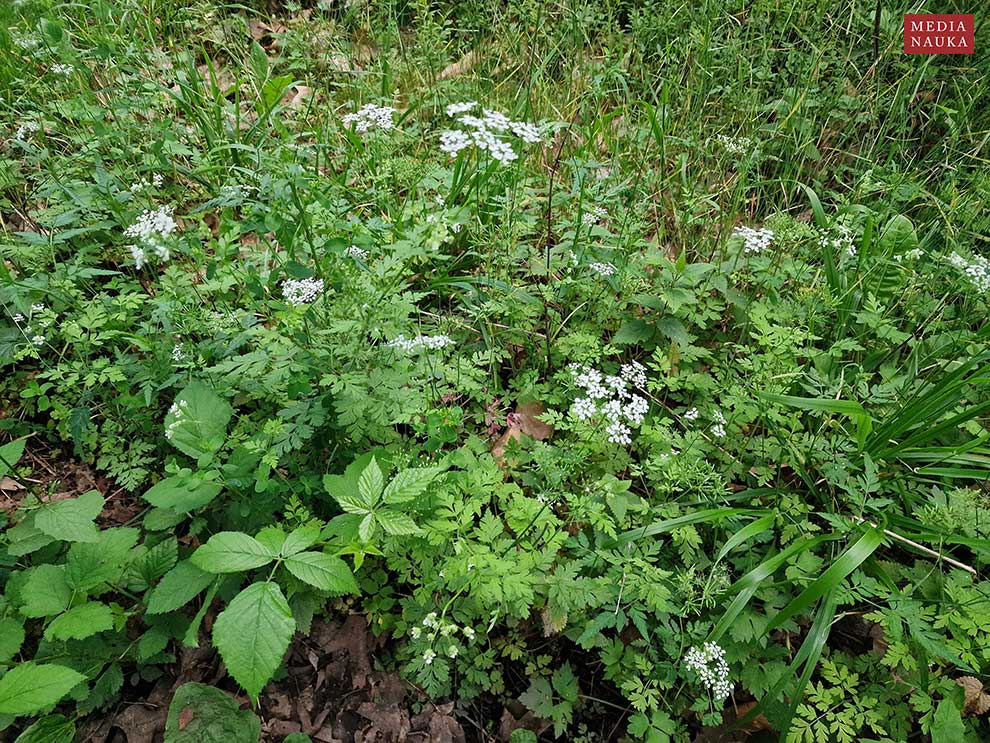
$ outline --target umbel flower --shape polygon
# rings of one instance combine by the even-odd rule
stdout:
[[[322,292],[324,287],[324,283],[322,279],[310,278],[297,280],[295,279],[287,279],[281,285],[283,296],[288,303],[295,305],[307,304],[317,298]]]
[[[440,133],[440,150],[455,158],[462,150],[472,147],[488,154],[492,159],[502,164],[506,164],[517,159],[518,155],[513,149],[508,140],[510,134],[527,143],[536,143],[542,140],[538,127],[530,123],[511,120],[500,112],[484,108],[481,116],[469,114],[478,104],[473,101],[449,104],[445,111],[463,128],[445,130]]]
[[[568,366],[575,384],[585,390],[588,396],[576,398],[571,410],[571,415],[581,421],[591,421],[600,417],[606,425],[605,434],[609,442],[628,446],[632,441],[632,427],[641,425],[648,411],[648,401],[631,390],[634,388],[643,388],[646,383],[645,368],[637,362],[622,365],[619,375],[605,375],[598,370],[581,364],[572,364]]]
[[[692,647],[686,654],[683,660],[686,668],[696,673],[699,679],[708,689],[716,701],[720,702],[732,693],[734,686],[729,680],[729,668],[725,658],[725,650],[717,644],[712,642],[708,642],[700,649]]]
[[[396,109],[388,106],[378,106],[374,104],[366,104],[357,111],[343,116],[341,121],[348,126],[353,126],[358,133],[365,133],[375,129],[389,130],[394,127],[393,119]]]
[[[773,240],[775,234],[772,230],[765,228],[753,228],[746,226],[738,226],[733,231],[731,237],[736,238],[742,238],[744,246],[744,252],[748,254],[760,254],[769,247]]]
[[[141,214],[135,222],[125,230],[124,235],[135,239],[135,243],[129,246],[137,268],[142,268],[152,257],[164,262],[169,261],[170,255],[168,240],[178,227],[174,220],[168,207],[161,207],[155,210],[147,210]]]

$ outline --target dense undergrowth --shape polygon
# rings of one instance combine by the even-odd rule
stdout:
[[[20,742],[73,740],[79,721],[134,697],[173,666],[181,645],[216,646],[233,681],[254,700],[282,668],[286,647],[319,616],[359,613],[389,642],[380,666],[397,669],[427,697],[495,708],[514,699],[533,712],[527,725],[546,739],[688,741],[700,734],[806,741],[986,740],[990,661],[990,518],[987,414],[990,404],[987,58],[902,56],[901,12],[861,2],[562,3],[334,2],[305,7],[115,0],[76,4],[25,0],[0,9],[4,22],[0,365],[2,503],[7,522],[0,541],[0,729]],[[113,518],[99,489],[62,498],[57,482],[39,487],[24,453],[55,448],[121,487],[128,518]],[[476,735],[494,741],[499,720],[489,719]]]

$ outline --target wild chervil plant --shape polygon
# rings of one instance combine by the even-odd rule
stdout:
[[[73,5],[27,0],[3,6],[0,315],[0,732],[18,743],[73,741],[120,707],[167,689],[164,740],[257,740],[271,730],[232,696],[245,691],[253,709],[285,681],[288,655],[323,617],[361,616],[375,636],[375,672],[401,673],[417,702],[445,703],[477,740],[687,741],[750,729],[789,742],[985,740],[990,666],[990,501],[988,280],[985,57],[902,57],[899,14],[810,0],[742,5],[710,0],[680,10],[616,0],[580,4],[376,3],[143,3],[115,0]],[[219,689],[175,679],[185,648],[216,650],[225,670]],[[73,488],[70,465],[97,475]]]

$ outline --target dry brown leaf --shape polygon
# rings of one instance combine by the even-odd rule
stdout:
[[[19,491],[24,489],[24,486],[9,477],[0,478],[0,490],[5,491]]]
[[[298,108],[305,104],[313,97],[314,91],[312,88],[304,85],[294,85],[295,92],[287,92],[285,98],[289,100],[285,101],[289,107]]]
[[[964,676],[954,680],[964,689],[965,695],[965,702],[963,710],[964,715],[976,716],[985,714],[990,708],[990,696],[983,691],[983,683],[977,678],[970,676]]]
[[[456,62],[449,65],[441,71],[438,79],[443,80],[459,75],[471,70],[478,62],[481,58],[479,52],[472,50],[464,55],[461,59]]]
[[[549,438],[553,431],[551,427],[536,418],[546,412],[540,402],[529,402],[518,405],[515,412],[508,416],[508,428],[493,445],[492,454],[501,463],[509,440],[520,441],[523,434],[539,441]]]

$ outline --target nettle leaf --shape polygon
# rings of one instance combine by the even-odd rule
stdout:
[[[395,476],[384,490],[383,499],[386,504],[395,505],[408,502],[422,495],[427,489],[430,483],[444,470],[440,467],[425,467],[421,468],[402,470]]]
[[[249,586],[239,593],[217,617],[213,627],[213,640],[229,672],[255,702],[261,690],[278,668],[295,630],[295,623],[288,603],[277,585],[270,582],[258,582]]]
[[[53,664],[24,663],[9,670],[0,680],[0,714],[31,715],[55,704],[77,685],[86,680],[85,676],[70,668]]]
[[[279,554],[249,535],[238,532],[220,532],[211,537],[206,544],[198,548],[191,558],[194,565],[207,572],[218,573],[239,572],[264,566],[273,560]]]
[[[348,565],[340,558],[319,552],[302,552],[285,558],[284,565],[295,576],[301,580],[319,589],[336,593],[358,593],[358,586]]]
[[[384,486],[384,479],[383,474],[375,458],[373,456],[368,465],[362,472],[358,480],[358,494],[363,505],[371,510],[381,497]]]
[[[185,513],[202,508],[210,503],[222,490],[223,486],[209,478],[207,474],[198,472],[190,474],[180,474],[164,479],[145,492],[142,497],[156,507],[170,509],[178,513]]]
[[[261,733],[260,722],[255,714],[249,710],[241,710],[239,704],[227,693],[208,685],[192,682],[181,685],[176,691],[169,707],[164,739],[170,743],[252,743],[259,740]]]
[[[85,639],[100,632],[112,629],[113,625],[113,616],[110,607],[98,602],[87,602],[69,610],[52,621],[47,628],[44,635],[47,640],[54,640]]]
[[[54,539],[73,542],[96,542],[99,538],[99,531],[94,522],[103,509],[105,500],[98,491],[92,490],[76,498],[62,500],[47,504],[36,512],[34,523],[37,529]]]
[[[418,534],[422,531],[408,515],[392,510],[385,509],[377,512],[375,516],[378,522],[386,533],[393,536],[401,536]]]
[[[281,547],[281,552],[282,556],[287,557],[298,553],[309,548],[319,540],[321,532],[321,526],[316,523],[312,523],[297,528],[288,535]]]
[[[173,611],[181,607],[190,601],[209,585],[216,578],[213,574],[200,569],[188,559],[179,563],[163,577],[161,581],[146,595],[148,614],[160,614]]]
[[[38,618],[60,614],[69,606],[73,592],[67,581],[65,569],[61,566],[45,564],[31,569],[21,591],[22,606],[21,612],[25,617]]]
[[[23,626],[13,618],[0,619],[0,664],[10,660],[18,653],[25,638]]]
[[[178,450],[198,460],[208,460],[224,445],[227,427],[233,412],[231,405],[212,390],[200,382],[193,382],[187,386],[178,394],[165,419],[165,434],[170,443]]]
[[[62,715],[51,715],[40,719],[27,728],[15,739],[14,743],[71,743],[75,740],[76,728],[74,721],[69,719]]]

